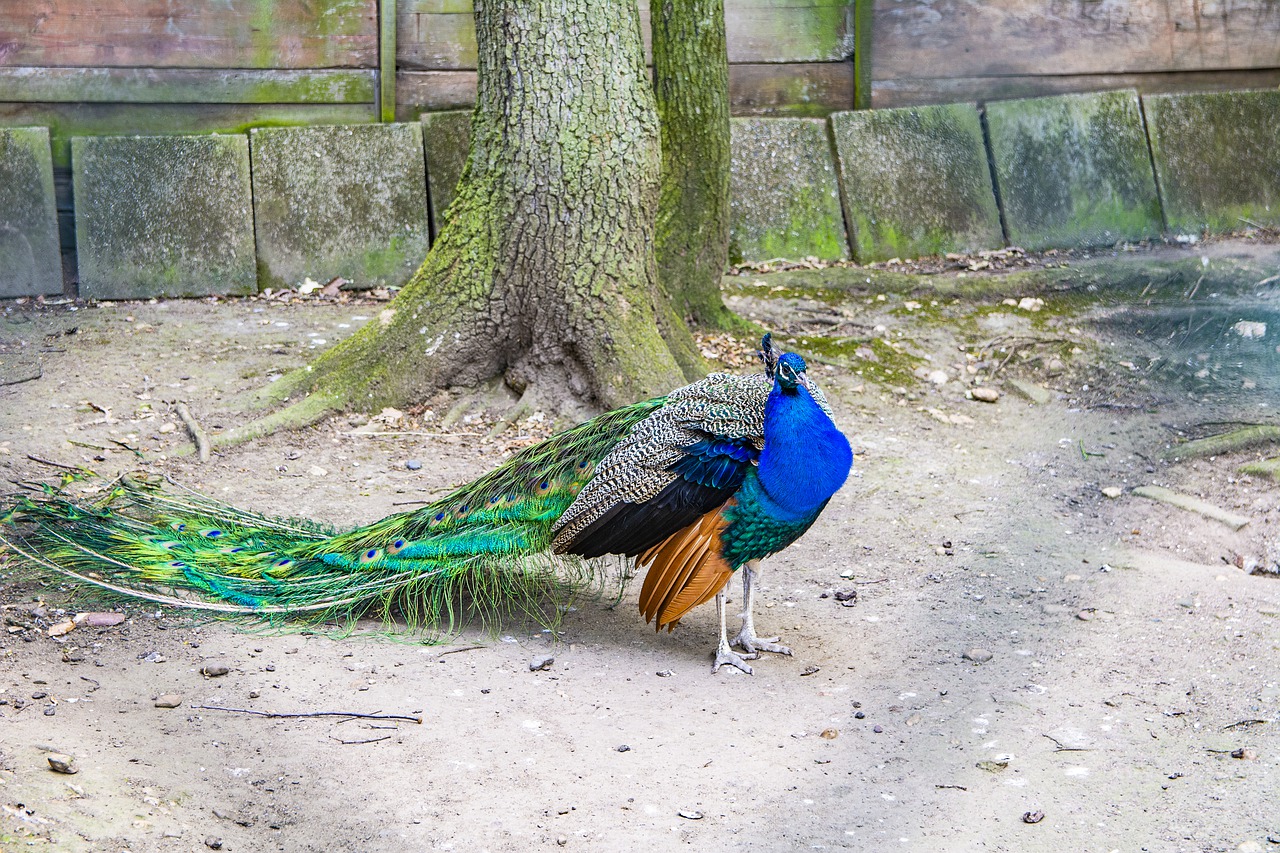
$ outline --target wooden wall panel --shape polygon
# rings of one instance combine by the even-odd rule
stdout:
[[[953,79],[987,80],[995,88],[1002,78],[1045,79],[1044,93],[1054,92],[1053,79],[1065,76],[1134,80],[1134,75],[1280,69],[1280,3],[1275,0],[962,0],[867,0],[873,2],[871,47],[872,104],[879,107],[945,100],[942,90],[957,91]],[[940,92],[921,101],[901,97],[906,89],[925,94],[936,85]]]
[[[730,63],[769,63],[842,61],[852,55],[854,0],[725,0],[728,50]],[[397,58],[401,70],[474,70],[476,66],[475,32],[470,0],[398,0]],[[649,0],[640,0],[641,28],[648,58],[650,54]]]
[[[131,67],[292,69],[305,68],[376,68],[378,49],[377,0],[237,0],[233,3],[204,0],[5,0],[0,3],[0,66],[59,67]]]

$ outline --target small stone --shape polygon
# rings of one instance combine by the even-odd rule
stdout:
[[[413,471],[421,470],[422,466],[421,460],[411,459],[406,461],[405,465],[406,469]]]
[[[629,752],[632,748],[626,744],[622,744],[615,748],[617,752],[622,753]]]
[[[34,684],[45,685],[49,683],[49,676],[42,673],[37,673],[29,675],[29,680]]]
[[[969,396],[973,399],[981,402],[994,403],[998,401],[1000,394],[997,389],[983,386],[974,388],[969,391]]]
[[[1254,840],[1246,840],[1238,845],[1235,849],[1237,853],[1262,853],[1263,849],[1262,845],[1258,842]]]
[[[945,384],[951,379],[945,370],[932,370],[927,375],[927,380],[932,384],[940,386]]]
[[[1076,618],[1081,621],[1091,621],[1094,617],[1093,611],[1086,609],[1080,611],[1076,614]]]
[[[204,839],[204,844],[209,848],[215,850],[220,850],[224,846],[221,837],[209,836]]]
[[[1101,493],[1107,498],[1114,499],[1121,497],[1123,494],[1123,490],[1121,487],[1113,486],[1109,486],[1101,489]]]
[[[56,713],[56,705],[49,705],[44,709],[43,714],[46,716],[54,716]]]
[[[30,698],[34,700],[38,700],[46,698],[49,694],[45,691],[36,691],[32,693]]]
[[[175,424],[171,422],[166,422],[159,427],[159,432],[162,434],[166,434],[174,432],[176,428]]]
[[[838,736],[838,730],[833,728],[823,729],[820,735],[823,739],[832,740],[836,739]]]
[[[854,713],[854,717],[859,720],[864,719],[866,715],[864,711],[859,710]]]
[[[677,813],[680,817],[691,820],[701,820],[704,816],[702,812],[697,810],[681,810]]]
[[[50,637],[62,636],[72,631],[76,626],[72,620],[65,620],[50,626],[47,630],[47,635]]]
[[[659,671],[655,674],[659,677],[665,678],[673,676],[673,671],[669,669],[665,670]]]
[[[977,762],[975,766],[985,771],[994,773],[1003,771],[1009,766],[1009,761],[1005,759],[999,759],[995,760],[981,760]]]
[[[805,677],[813,675],[820,671],[820,668],[814,665],[810,665],[805,667],[805,669],[801,671],[800,676]]]
[[[567,837],[561,835],[556,838],[557,845],[563,847],[567,845],[568,841]]]
[[[1026,811],[1021,818],[1022,822],[1029,824],[1036,824],[1042,821],[1045,816],[1044,812],[1040,810]]]
[[[250,699],[255,699],[260,697],[260,691],[251,690],[248,695]]]
[[[309,475],[319,477],[327,476],[328,472],[325,468],[318,466],[312,466],[309,470]]]
[[[878,734],[883,732],[884,730],[882,725],[877,724],[873,726],[873,732]]]
[[[1231,752],[1231,756],[1236,759],[1249,760],[1256,760],[1258,756],[1257,752],[1253,748],[1243,747],[1234,750]]]
[[[51,753],[46,756],[48,764],[53,771],[64,774],[74,774],[78,772],[78,768],[74,766],[74,758],[70,755],[58,753]]]
[[[532,659],[529,663],[529,670],[535,672],[549,670],[555,661],[554,655],[542,655]]]
[[[180,706],[185,698],[180,694],[161,694],[154,700],[154,706],[158,708],[176,708]]]
[[[201,674],[208,678],[212,678],[224,676],[228,674],[230,670],[226,665],[206,665],[200,669]]]
[[[993,653],[988,650],[980,648],[972,648],[967,650],[963,654],[963,658],[978,663],[984,663],[993,659]]]
[[[113,612],[89,612],[77,614],[73,621],[87,627],[111,627],[123,623],[126,619],[125,614]]]

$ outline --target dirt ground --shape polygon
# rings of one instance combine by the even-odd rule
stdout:
[[[1274,482],[1240,475],[1238,464],[1267,456],[1267,447],[1210,459],[1171,462],[1162,452],[1176,442],[1237,423],[1274,423],[1279,364],[1253,377],[1229,346],[1170,358],[1173,345],[1117,320],[1118,305],[1007,304],[999,275],[987,280],[987,295],[957,300],[866,290],[836,301],[771,290],[764,275],[737,289],[732,306],[792,338],[823,329],[844,335],[850,351],[811,365],[856,451],[856,473],[805,538],[766,563],[758,628],[781,635],[795,655],[757,660],[754,676],[708,666],[717,630],[713,606],[694,611],[672,635],[657,635],[636,613],[637,588],[580,601],[554,634],[533,625],[471,626],[433,646],[414,634],[339,636],[325,628],[268,633],[137,604],[123,624],[49,636],[50,627],[91,606],[54,580],[19,579],[0,556],[0,849],[108,851],[671,850],[1280,851],[1280,581],[1246,570],[1274,564],[1280,503]],[[0,312],[0,477],[57,480],[57,465],[87,466],[104,476],[142,468],[243,507],[353,527],[477,476],[555,417],[543,412],[493,442],[474,421],[441,435],[429,415],[373,423],[356,416],[225,452],[200,466],[171,404],[183,400],[210,431],[244,422],[234,398],[337,341],[382,309],[378,303],[256,299],[58,306],[2,305]],[[1130,493],[1138,485],[1163,485],[1251,518],[1242,530]],[[1202,249],[1215,266],[1237,256],[1265,276],[1280,273],[1280,248],[1223,244]],[[1246,322],[1276,308],[1274,281],[1226,305]],[[329,716],[272,718],[242,712],[420,715],[415,722]],[[1046,389],[1048,401],[1037,405],[1014,393],[1014,379]],[[51,772],[49,751],[73,755],[76,775]],[[994,405],[966,397],[977,383],[1002,392]],[[181,694],[178,708],[156,707],[160,694]],[[531,672],[530,661],[550,653],[554,664]],[[1275,351],[1279,322],[1260,341]]]

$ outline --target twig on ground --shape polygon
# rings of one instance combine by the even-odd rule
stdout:
[[[32,454],[27,454],[28,459],[35,462],[62,470],[78,473],[83,473],[87,470],[81,467],[71,466],[55,462],[38,457]]]
[[[213,710],[237,713],[241,713],[269,718],[313,718],[333,716],[351,718],[391,720],[401,720],[419,724],[423,723],[423,718],[416,716],[374,713],[370,714],[355,712],[333,711],[287,713],[262,711],[219,706],[197,705],[193,709]]]
[[[340,738],[336,738],[331,735],[329,738],[345,745],[353,745],[373,743],[383,741],[391,738],[391,735],[386,735],[378,737],[356,740],[344,740]]]
[[[208,437],[185,403],[180,402],[175,405],[174,410],[187,428],[196,446],[199,460],[202,463],[208,462],[211,454],[211,447]]]
[[[479,645],[473,645],[471,646],[462,647],[455,649],[451,649],[440,652],[436,657],[439,658],[448,655],[482,649],[486,647]]]

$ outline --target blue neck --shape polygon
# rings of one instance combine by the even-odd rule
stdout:
[[[802,385],[786,392],[776,383],[766,402],[764,429],[765,444],[759,459],[758,477],[766,493],[789,520],[798,520],[816,514],[830,497],[843,485],[851,468],[852,454],[848,441]]]

